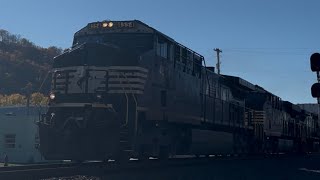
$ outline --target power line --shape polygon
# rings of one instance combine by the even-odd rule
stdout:
[[[248,53],[277,53],[281,54],[286,53],[297,53],[295,52],[302,53],[309,53],[310,51],[314,51],[314,48],[226,48],[223,50],[230,52]]]

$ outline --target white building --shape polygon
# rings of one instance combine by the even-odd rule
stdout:
[[[47,108],[41,107],[30,106],[28,109],[26,106],[16,106],[12,107],[0,107],[0,160],[3,161],[4,154],[7,154],[9,159],[9,163],[31,163],[44,161],[44,159],[41,155],[39,151],[39,140],[38,127],[36,123],[39,119],[39,115],[45,112]]]

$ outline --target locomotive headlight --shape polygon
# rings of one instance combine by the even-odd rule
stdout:
[[[56,98],[55,94],[53,93],[52,92],[49,96],[50,99],[53,100]]]
[[[104,28],[108,27],[108,23],[107,22],[103,22],[105,23],[102,23],[102,27]]]
[[[102,25],[103,29],[104,28],[110,27],[109,28],[113,27],[114,23],[113,25],[113,22],[103,22]]]

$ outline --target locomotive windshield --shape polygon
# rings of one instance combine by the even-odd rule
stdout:
[[[125,49],[129,49],[133,51],[138,54],[142,53],[153,48],[153,36],[152,34],[140,33],[109,33],[107,34],[91,35],[81,36],[75,37],[73,45],[81,44],[86,43],[101,43],[108,44],[121,48]]]
[[[88,66],[97,66],[120,65],[132,65],[136,63],[137,57],[137,52],[129,48],[120,48],[116,46],[108,44],[86,42],[86,43],[80,45],[74,48],[55,58],[53,63],[53,67],[56,68],[62,67],[79,66],[87,65]]]
[[[63,54],[54,58],[53,63],[53,68],[65,67],[74,66],[80,66],[86,63],[86,52],[82,49],[80,47],[69,52],[66,52]]]

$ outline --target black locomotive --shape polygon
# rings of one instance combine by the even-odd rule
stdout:
[[[44,115],[39,123],[40,141],[40,150],[46,159],[60,159],[87,160],[132,157],[146,158],[150,156],[165,158],[171,155],[186,154],[204,155],[217,154],[261,153],[282,151],[299,152],[316,151],[319,141],[318,116],[302,110],[289,102],[283,101],[278,97],[258,86],[250,83],[238,77],[216,74],[213,67],[205,67],[203,56],[180,44],[164,34],[138,20],[131,21],[107,21],[90,23],[75,34],[72,48],[53,59],[52,85],[48,112]]]

